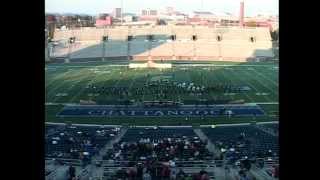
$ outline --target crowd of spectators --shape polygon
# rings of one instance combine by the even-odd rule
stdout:
[[[113,128],[93,127],[63,126],[50,126],[46,128],[45,147],[45,154],[46,158],[61,159],[79,159],[85,164],[89,163],[91,157],[99,153],[99,150],[121,130],[118,128]]]
[[[207,136],[224,155],[224,156],[230,163],[238,162],[239,164],[239,160],[247,159],[254,160],[258,158],[273,158],[278,157],[279,146],[277,137],[260,130],[253,125],[244,125],[242,126],[237,126],[209,128],[203,128],[202,130]]]
[[[142,164],[139,164],[133,167],[127,168],[129,169],[119,169],[114,176],[110,177],[110,179],[119,179],[138,180],[207,180],[211,179],[207,171],[203,170],[197,173],[189,174],[191,173],[185,173],[183,169],[181,168],[177,168],[173,165],[169,165],[169,163],[161,163],[163,164],[158,164],[155,168],[153,165],[149,166],[146,166]]]
[[[113,149],[109,150],[103,158],[105,160],[109,160],[120,163],[120,167],[116,174],[115,177],[122,179],[156,179],[195,179],[204,180],[209,177],[207,172],[203,171],[198,174],[192,175],[184,173],[183,168],[183,164],[189,162],[211,160],[213,159],[213,154],[206,149],[207,142],[203,142],[199,137],[195,135],[192,129],[142,129],[138,130],[128,130],[127,134],[117,143],[113,144]],[[177,132],[174,134],[171,132]],[[121,167],[127,167],[122,169]]]

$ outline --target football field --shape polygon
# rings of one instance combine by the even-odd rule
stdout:
[[[119,124],[139,124],[144,125],[161,124],[165,125],[182,124],[200,124],[233,123],[253,121],[253,118],[233,117],[229,118],[225,117],[207,117],[200,119],[196,117],[192,118],[178,117],[169,118],[161,117],[154,117],[150,118],[142,117],[92,117],[65,118],[55,116],[61,111],[65,105],[72,104],[78,104],[81,102],[92,102],[103,105],[116,104],[120,102],[129,101],[135,103],[160,100],[180,102],[186,105],[194,105],[200,101],[209,101],[235,103],[237,102],[258,104],[263,109],[266,114],[262,117],[254,117],[254,121],[267,121],[274,120],[274,115],[278,114],[278,64],[274,62],[246,63],[217,62],[203,63],[177,63],[173,62],[171,69],[128,69],[128,63],[118,63],[96,62],[93,63],[48,64],[45,68],[46,95],[45,99],[46,103],[46,121],[53,122],[63,122],[70,121],[78,123]]]

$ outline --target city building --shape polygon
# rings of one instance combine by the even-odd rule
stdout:
[[[151,21],[153,22],[158,20],[159,19],[158,15],[158,11],[156,10],[152,10],[149,9],[145,10],[141,10],[141,14],[138,19],[140,20],[138,21]]]
[[[216,15],[211,12],[205,11],[195,11],[191,13],[190,16],[192,18],[198,18],[202,20],[215,20],[217,19]]]
[[[158,14],[157,10],[150,10],[149,13],[151,16],[157,16]]]
[[[156,10],[152,10],[148,9],[146,10],[141,10],[141,15],[144,16],[157,16],[158,15],[158,11]]]
[[[121,18],[122,9],[120,8],[115,8],[113,12],[113,17],[117,18]]]
[[[95,26],[97,27],[101,27],[108,26],[112,25],[112,17],[108,14],[100,14],[96,20]]]

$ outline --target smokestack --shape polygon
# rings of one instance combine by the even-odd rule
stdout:
[[[244,26],[244,0],[241,0],[240,3],[240,13],[239,22],[239,26],[242,27]]]

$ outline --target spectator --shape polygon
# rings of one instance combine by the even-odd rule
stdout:
[[[76,176],[75,173],[76,175],[75,169],[76,168],[71,165],[69,168],[69,179],[73,180],[72,179]]]
[[[279,178],[279,166],[275,166],[274,169],[274,176],[275,178]]]
[[[170,170],[168,166],[166,165],[164,165],[162,170],[161,173],[161,177],[164,179],[169,179],[170,177]]]
[[[208,173],[206,172],[201,175],[201,180],[209,180],[210,179]]]
[[[143,180],[151,180],[152,179],[150,173],[148,171],[144,173],[143,176]]]
[[[137,177],[138,179],[142,179],[143,173],[143,169],[142,164],[138,164],[137,171]]]
[[[242,161],[241,164],[245,170],[249,171],[251,168],[251,163],[249,159],[246,159]]]
[[[177,179],[179,180],[183,180],[186,176],[186,175],[182,168],[180,168],[178,173],[177,174]]]
[[[130,168],[129,168],[128,172],[129,180],[132,180],[136,178],[137,172],[136,168],[132,167]]]
[[[171,166],[170,173],[170,179],[172,180],[176,180],[177,176],[176,168],[173,166],[172,168]]]

